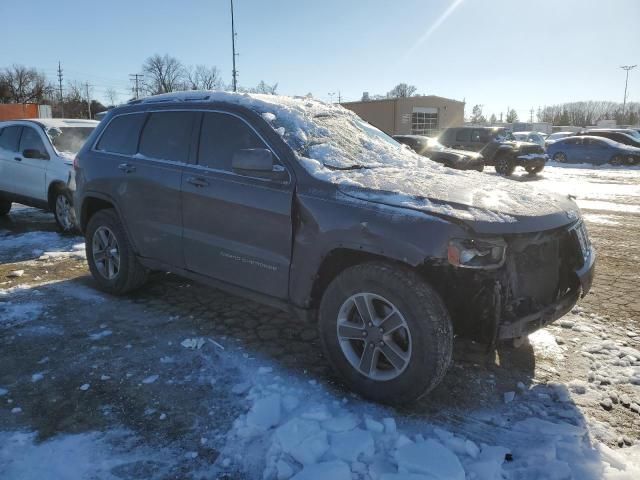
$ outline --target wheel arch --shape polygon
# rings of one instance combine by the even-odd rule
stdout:
[[[55,180],[50,183],[48,188],[47,195],[47,204],[50,211],[54,211],[55,207],[55,194],[59,191],[67,189],[65,182],[59,180]]]

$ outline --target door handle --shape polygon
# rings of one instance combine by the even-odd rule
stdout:
[[[202,187],[209,186],[209,182],[207,182],[204,178],[198,177],[189,177],[187,180],[188,183],[197,187]]]
[[[123,163],[119,165],[118,168],[125,173],[128,173],[135,172],[136,168],[136,167],[128,163]]]
[[[21,162],[22,160],[22,158],[18,157],[14,157],[14,160],[17,161]]]

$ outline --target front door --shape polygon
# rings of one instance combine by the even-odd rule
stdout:
[[[184,255],[186,266],[189,270],[275,297],[286,298],[288,294],[288,281],[292,244],[292,227],[291,212],[294,183],[291,175],[287,181],[253,177],[234,172],[231,165],[233,154],[239,150],[253,148],[267,148],[273,151],[248,123],[234,115],[221,112],[208,112],[203,114],[196,164],[185,168],[182,185],[183,195]]]

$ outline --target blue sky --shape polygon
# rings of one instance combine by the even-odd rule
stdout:
[[[516,108],[521,119],[529,117],[529,108],[567,101],[592,99],[622,101],[625,76],[619,65],[640,63],[640,1],[636,0],[426,0],[370,1],[235,0],[239,83],[251,87],[263,79],[268,83],[278,82],[281,94],[305,94],[311,91],[316,98],[329,99],[328,93],[340,91],[344,100],[358,100],[364,91],[383,94],[401,81],[416,85],[419,92],[466,100],[468,115],[473,104],[483,104],[485,114],[506,112],[507,107]],[[3,27],[0,66],[16,63],[38,67],[54,80],[58,59],[62,62],[66,80],[88,81],[99,99],[109,87],[117,89],[124,101],[131,86],[127,74],[139,72],[144,59],[153,53],[169,53],[187,65],[200,64],[217,65],[227,83],[231,78],[229,0],[184,0],[171,2],[139,0],[81,1],[1,0],[0,15]],[[640,67],[630,74],[629,101],[640,101]]]

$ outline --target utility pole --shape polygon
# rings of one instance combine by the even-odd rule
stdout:
[[[61,62],[59,61],[57,76],[58,76],[59,88],[59,99],[61,114],[61,118],[64,118],[63,91],[62,83],[63,79],[63,72],[61,66]]]
[[[626,107],[627,92],[629,73],[630,70],[637,67],[637,65],[624,65],[626,66],[621,66],[620,68],[626,71],[626,76],[624,93],[623,104],[622,115],[624,120],[625,111]]]
[[[236,35],[235,31],[234,20],[234,13],[233,0],[230,0],[231,12],[232,41],[232,79],[233,91],[236,92],[237,90],[237,78],[236,61],[235,40]]]
[[[134,90],[135,98],[138,99],[139,97],[139,81],[143,78],[143,74],[129,74],[130,78],[130,81],[133,81],[135,86],[134,85]]]
[[[339,89],[338,91],[338,104],[342,103],[341,102],[341,93]]]
[[[91,104],[89,92],[89,88],[90,86],[88,82],[85,83],[87,101],[88,113],[88,118],[90,119],[92,118],[91,109]]]
[[[534,108],[532,107],[530,110],[530,123],[533,123]]]

